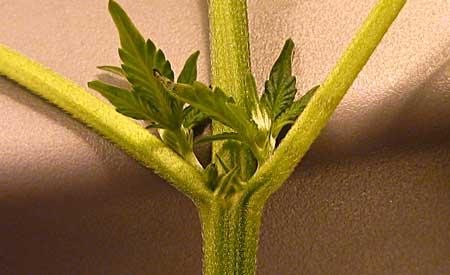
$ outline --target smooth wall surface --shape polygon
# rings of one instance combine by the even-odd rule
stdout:
[[[305,159],[282,189],[271,198],[265,210],[258,261],[258,275],[322,274],[413,275],[450,274],[450,1],[410,0]],[[201,237],[199,221],[193,204],[180,193],[112,145],[61,111],[5,78],[0,77],[0,274],[87,274],[201,274]],[[87,82],[98,77],[97,65],[118,64],[118,37],[107,11],[107,1],[0,0],[0,43],[16,49],[85,87]],[[265,1],[249,0],[252,49],[252,64],[260,88],[286,38],[292,37],[297,46],[294,69],[298,77],[299,94],[322,81],[376,1],[290,0]],[[199,67],[201,81],[209,82],[207,3],[203,0],[120,0],[145,36],[150,37],[163,49],[177,73],[190,53],[197,49],[202,51]]]

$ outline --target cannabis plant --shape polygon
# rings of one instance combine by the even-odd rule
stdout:
[[[195,52],[187,59],[183,68],[176,77],[164,53],[149,39],[145,39],[119,4],[109,0],[109,10],[120,37],[119,55],[122,64],[118,66],[106,65],[98,68],[116,75],[128,83],[126,88],[95,80],[88,83],[89,87],[104,96],[115,107],[112,108],[66,79],[0,44],[0,73],[14,80],[63,109],[123,149],[136,159],[153,170],[190,198],[198,208],[202,226],[203,246],[203,271],[205,275],[222,274],[254,274],[256,269],[256,255],[262,210],[266,201],[290,175],[321,130],[407,0],[380,0],[371,12],[346,51],[323,83],[306,92],[297,100],[296,78],[292,73],[292,61],[294,53],[294,43],[290,38],[286,41],[260,93],[250,67],[250,59],[246,0],[209,0],[212,83],[203,83],[197,80],[197,62],[200,52]],[[211,163],[201,163],[195,153],[195,147],[203,143],[212,143]],[[210,134],[204,131],[210,125]],[[145,127],[135,121],[143,121]]]

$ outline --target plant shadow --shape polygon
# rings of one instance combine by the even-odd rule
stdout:
[[[0,232],[8,234],[1,234],[0,241],[9,253],[0,252],[0,273],[8,268],[17,272],[27,273],[27,266],[35,269],[48,270],[42,264],[56,261],[60,263],[56,268],[60,273],[62,268],[68,272],[85,273],[84,268],[97,268],[94,273],[103,274],[128,273],[133,269],[135,274],[141,274],[143,270],[156,274],[164,274],[169,270],[173,270],[175,275],[180,267],[172,266],[173,262],[189,262],[188,270],[193,274],[201,270],[201,261],[196,255],[201,254],[201,234],[192,234],[201,230],[194,205],[188,198],[176,190],[151,170],[141,165],[116,146],[58,108],[10,80],[0,79],[2,83],[2,95],[24,106],[70,132],[65,138],[73,135],[91,148],[88,156],[80,156],[79,161],[91,160],[94,167],[87,172],[82,170],[86,165],[82,164],[64,167],[63,172],[60,164],[37,171],[33,182],[16,182],[10,178],[1,185],[0,215],[3,221],[0,225]],[[117,259],[131,260],[130,255],[146,255],[146,262],[141,259],[133,263],[117,261]],[[67,158],[77,158],[73,152],[67,152]],[[161,254],[167,255],[166,261],[161,262]],[[194,251],[186,258],[185,250]],[[57,159],[64,159],[64,156],[51,156]],[[27,251],[28,258],[23,256],[23,251]],[[112,80],[105,76],[99,78]],[[24,165],[32,167],[32,163]],[[50,269],[48,274],[54,274]],[[100,260],[94,263],[95,258]]]

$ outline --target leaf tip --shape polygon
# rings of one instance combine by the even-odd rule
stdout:
[[[114,12],[116,12],[119,8],[120,10],[120,8],[119,4],[115,1],[113,0],[109,0],[108,3],[108,12],[109,10],[110,14],[114,14]]]
[[[286,41],[287,44],[291,45],[295,45],[295,44],[292,38],[290,36]]]
[[[292,53],[295,47],[295,44],[293,40],[291,39],[293,38],[288,38],[285,43],[283,51],[287,51],[289,54],[293,54]]]
[[[200,53],[200,51],[198,50],[196,51],[192,54],[193,57],[197,59],[199,57]]]
[[[94,89],[95,86],[98,81],[96,80],[92,81],[87,82],[87,86],[92,89]]]
[[[121,9],[119,5],[116,1],[112,0],[109,0],[108,3],[108,8],[110,12],[111,12],[117,9]]]

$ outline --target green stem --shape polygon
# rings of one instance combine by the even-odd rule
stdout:
[[[200,207],[200,213],[202,225],[204,258],[203,259],[203,275],[251,275],[255,274],[256,266],[256,257],[263,204],[256,207],[250,208],[248,204],[249,197],[238,197],[237,195],[236,200],[216,201]]]
[[[256,268],[256,254],[258,245],[260,224],[263,204],[249,207],[248,203],[249,197],[236,194],[234,198],[225,202],[219,199],[205,206],[200,207],[200,213],[202,224],[204,255],[203,263],[204,267],[204,275],[254,275]],[[246,84],[246,76],[251,71],[247,9],[247,0],[209,0],[210,39],[211,55],[212,84],[221,88],[224,92],[233,97],[237,103],[243,106],[247,89]],[[252,157],[250,153],[241,155],[241,170],[242,170]],[[226,128],[218,123],[213,123],[213,134],[220,134]],[[213,146],[213,158],[223,144],[217,141]]]
[[[0,44],[0,75],[5,75],[66,111],[117,145],[146,166],[150,167],[197,203],[211,199],[211,194],[204,185],[203,176],[196,169],[181,158],[157,138],[132,120],[120,114],[100,100],[72,82],[43,66]]]
[[[212,84],[221,88],[224,92],[233,97],[236,102],[243,105],[245,86],[245,77],[248,72],[251,72],[247,10],[247,0],[209,0],[210,39]],[[224,129],[220,125],[214,124],[213,133],[219,133]]]
[[[254,274],[258,241],[260,220],[263,207],[269,196],[281,186],[310,147],[361,70],[404,5],[407,0],[380,0],[371,12],[350,45],[310,102],[272,157],[260,167],[255,175],[250,180],[237,202],[229,206],[218,203],[200,209],[203,227],[204,247],[204,271],[206,275],[231,274]],[[246,1],[210,0],[211,43],[212,75],[214,85],[219,86],[241,102],[245,90],[244,76],[250,69],[248,49],[248,36],[246,8]]]
[[[407,0],[380,0],[368,17],[349,47],[308,105],[272,157],[261,166],[240,193],[226,199],[214,196],[205,186],[203,177],[199,172],[156,138],[131,120],[121,115],[101,101],[73,83],[48,69],[5,47],[0,44],[0,72],[65,110],[122,148],[135,158],[155,171],[196,202],[201,216],[204,245],[204,275],[251,275],[255,273],[256,265],[256,255],[262,211],[266,200],[286,180],[326,123],[340,101],[377,46]],[[211,26],[211,52],[213,85],[219,86],[238,102],[242,103],[245,86],[245,76],[250,70],[247,15],[246,0],[209,0],[209,11]],[[221,128],[215,125],[214,132],[220,132]]]

